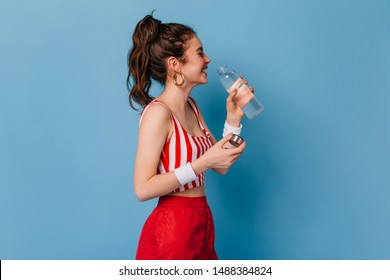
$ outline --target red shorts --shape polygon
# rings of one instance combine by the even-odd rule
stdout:
[[[142,260],[204,260],[211,259],[216,260],[217,256],[214,247],[215,234],[214,233],[214,224],[211,212],[205,197],[196,197],[192,198],[177,196],[169,196],[165,197],[160,197],[158,204],[147,220],[142,230],[135,259]]]

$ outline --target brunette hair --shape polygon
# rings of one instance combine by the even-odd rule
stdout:
[[[128,54],[128,66],[127,87],[129,91],[129,102],[131,107],[136,110],[133,101],[144,107],[154,99],[149,94],[149,90],[153,79],[164,85],[167,77],[166,59],[173,56],[185,62],[184,54],[188,47],[185,43],[196,34],[192,28],[178,23],[164,23],[154,18],[153,13],[144,17],[136,26],[132,37],[133,41],[133,45]],[[131,78],[135,82],[131,86]]]

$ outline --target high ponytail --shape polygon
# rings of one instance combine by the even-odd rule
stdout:
[[[172,56],[185,60],[184,55],[187,48],[186,42],[195,35],[194,30],[182,24],[174,23],[163,24],[151,15],[146,15],[136,26],[133,35],[133,45],[128,55],[128,66],[127,87],[129,91],[129,102],[131,107],[135,110],[134,101],[144,107],[154,99],[149,94],[149,90],[153,79],[164,85],[167,77],[166,59]],[[131,78],[135,84],[131,85]]]
[[[152,16],[148,15],[141,20],[137,25],[133,34],[133,47],[128,56],[128,64],[129,70],[127,78],[127,87],[130,92],[129,99],[130,106],[135,109],[133,102],[134,101],[141,105],[143,107],[147,105],[147,104],[154,99],[148,94],[151,84],[151,80],[149,68],[149,52],[150,42],[157,37],[159,21],[155,20]],[[130,81],[131,75],[135,83],[131,89]]]

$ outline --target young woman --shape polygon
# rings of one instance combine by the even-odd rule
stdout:
[[[227,116],[222,140],[218,142],[209,130],[196,103],[190,96],[191,91],[195,86],[207,83],[207,67],[211,60],[204,52],[202,43],[191,28],[177,23],[162,23],[149,14],[137,24],[133,36],[133,45],[128,58],[129,73],[127,79],[130,105],[135,110],[134,101],[143,107],[139,123],[138,145],[134,173],[134,188],[136,196],[141,202],[158,197],[158,205],[147,220],[142,230],[135,259],[218,259],[214,247],[214,228],[213,219],[205,195],[205,171],[210,169],[224,175],[245,149],[245,141],[240,147],[229,149],[224,148],[225,143],[231,138],[231,133],[239,134],[242,126],[240,122],[243,116],[243,112],[234,101],[237,90],[227,98]],[[164,91],[155,99],[148,94],[152,79],[164,85]]]

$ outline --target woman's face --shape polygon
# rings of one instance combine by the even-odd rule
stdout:
[[[181,72],[185,78],[186,84],[194,86],[200,84],[205,84],[208,82],[207,75],[207,67],[211,60],[208,56],[204,53],[202,44],[198,37],[195,34],[191,39],[187,41],[188,48],[185,54],[185,63],[181,67]]]

